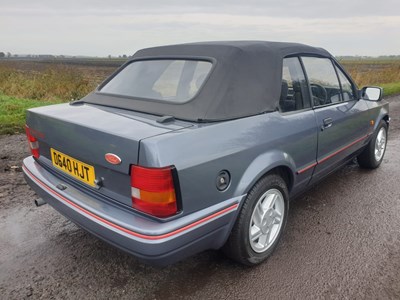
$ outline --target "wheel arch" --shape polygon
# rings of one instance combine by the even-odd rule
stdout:
[[[383,119],[386,123],[389,128],[390,118],[388,114],[386,114],[382,117],[382,121]]]
[[[374,128],[373,126],[374,132],[378,127],[379,125],[382,120],[385,121],[385,122],[389,129],[390,118],[389,115],[389,107],[388,103],[384,103],[380,105],[382,106],[375,108],[378,109],[378,113],[377,111],[374,118],[373,118],[375,121]]]
[[[262,176],[262,177],[270,173],[275,173],[281,176],[284,181],[286,182],[289,193],[292,189],[294,181],[294,174],[291,169],[287,166],[281,165],[283,166],[278,166],[270,170]]]
[[[237,187],[236,192],[238,194],[247,194],[254,185],[262,178],[268,174],[274,173],[282,177],[286,184],[289,192],[291,191],[294,185],[295,177],[295,165],[293,160],[289,154],[282,152],[273,152],[271,153],[266,153],[256,158],[248,167],[241,178]]]

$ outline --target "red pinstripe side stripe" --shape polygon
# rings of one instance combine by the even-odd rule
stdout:
[[[344,147],[325,157],[318,161],[318,164],[322,163],[326,161],[334,156],[347,149],[359,142],[367,138],[370,135],[366,135],[356,140]]]
[[[297,174],[299,174],[303,173],[308,170],[316,166],[317,164],[317,162],[314,163],[298,171],[297,170]]]
[[[370,134],[368,134],[356,140],[342,148],[334,152],[318,161],[313,163],[306,167],[297,171],[297,174],[299,174],[303,173],[308,170],[316,166],[317,165],[322,163],[333,157],[343,151],[347,149],[361,141],[367,138]]]
[[[139,233],[133,231],[111,222],[91,212],[71,201],[55,191],[40,180],[36,177],[23,165],[23,169],[41,186],[49,192],[79,210],[83,213],[92,217],[101,222],[121,231],[130,235],[144,239],[151,240],[157,240],[167,238],[178,234],[188,230],[198,225],[202,224],[219,216],[230,211],[235,210],[238,206],[238,204],[234,204],[228,207],[210,215],[178,229],[161,235],[147,235]]]

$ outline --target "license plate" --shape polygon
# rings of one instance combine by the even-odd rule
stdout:
[[[95,176],[94,167],[69,156],[58,151],[52,148],[50,149],[51,157],[53,166],[59,169],[82,182],[83,182],[91,186],[95,186]]]

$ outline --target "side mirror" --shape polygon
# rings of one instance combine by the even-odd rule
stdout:
[[[361,91],[360,92],[361,99],[372,101],[379,101],[382,99],[383,93],[383,92],[382,88],[378,87],[366,86],[368,87],[363,87]]]

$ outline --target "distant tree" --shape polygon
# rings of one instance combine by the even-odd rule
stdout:
[[[108,55],[108,58],[111,59],[111,55]]]
[[[10,58],[11,57],[11,53],[9,52],[7,52],[7,58]]]
[[[126,59],[127,57],[127,55],[125,54],[121,57]]]
[[[5,53],[4,52],[0,52],[0,58],[4,58],[5,57]]]
[[[12,55],[16,58],[19,56],[16,54]]]

